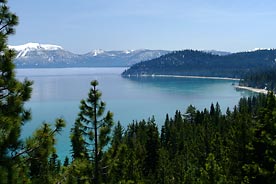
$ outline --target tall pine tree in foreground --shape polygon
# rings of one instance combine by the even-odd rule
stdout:
[[[73,155],[74,159],[80,158],[84,158],[88,155],[88,159],[92,161],[93,175],[93,183],[100,183],[100,176],[103,170],[104,165],[102,163],[102,159],[104,148],[110,141],[110,135],[111,129],[113,125],[113,115],[109,110],[106,115],[104,115],[105,107],[105,103],[101,99],[101,92],[97,88],[99,82],[95,80],[91,82],[91,88],[88,94],[88,98],[84,100],[81,100],[80,111],[74,127],[72,130],[72,134],[71,138],[73,151]]]
[[[60,119],[56,121],[55,129],[50,128],[50,124],[44,124],[44,127],[37,130],[33,136],[24,141],[20,140],[22,126],[31,118],[30,110],[26,110],[24,107],[24,103],[30,99],[32,90],[31,86],[32,82],[26,79],[22,82],[16,79],[15,74],[15,67],[13,60],[16,54],[14,50],[9,50],[7,43],[8,36],[14,33],[14,26],[18,24],[18,19],[16,15],[10,12],[6,0],[0,0],[0,183],[10,183],[14,184],[19,183],[50,183],[54,180],[45,180],[45,177],[41,177],[43,172],[47,179],[54,175],[50,173],[46,173],[45,165],[41,164],[42,158],[47,164],[49,159],[50,154],[55,152],[54,147],[55,141],[54,137],[65,125],[64,121]],[[43,166],[45,168],[39,170],[35,169],[35,166]],[[48,153],[42,155],[41,153]],[[37,173],[35,177],[35,172]]]
[[[19,153],[21,152],[22,144],[20,140],[21,127],[30,117],[30,112],[23,107],[24,103],[30,99],[32,82],[26,80],[23,82],[18,81],[15,77],[14,65],[13,60],[15,56],[15,52],[7,47],[7,42],[8,36],[14,33],[14,26],[18,24],[18,19],[16,15],[10,12],[6,0],[0,0],[0,181],[10,183],[14,183],[15,179],[14,178],[16,173],[14,169],[19,169],[15,165],[19,158]]]

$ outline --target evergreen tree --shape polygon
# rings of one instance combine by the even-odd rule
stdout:
[[[58,161],[55,147],[56,141],[55,135],[60,133],[62,129],[65,125],[65,122],[61,119],[57,119],[55,123],[55,127],[56,128],[52,129],[50,124],[44,123],[41,128],[36,131],[33,136],[27,139],[26,144],[27,151],[26,154],[27,161],[30,167],[29,175],[33,183],[53,183],[53,180],[58,173],[60,168]]]
[[[114,129],[111,143],[112,147],[111,147],[113,154],[117,154],[116,153],[118,149],[118,148],[123,141],[123,128],[120,122],[118,122]]]
[[[199,181],[200,181],[199,183],[209,184],[220,183],[228,183],[225,176],[222,171],[223,170],[221,166],[217,162],[214,155],[211,152],[206,159],[205,167],[203,168],[201,168],[201,176]]]
[[[32,82],[26,80],[23,82],[18,81],[15,77],[14,65],[13,60],[15,56],[15,52],[7,47],[7,42],[8,36],[14,33],[14,26],[18,24],[18,19],[16,15],[10,12],[6,0],[0,0],[0,69],[0,168],[1,176],[0,181],[8,183],[16,183],[16,179],[21,180],[20,178],[14,178],[17,171],[14,171],[15,165],[19,162],[20,158],[19,156],[21,152],[22,144],[20,140],[21,128],[24,124],[30,117],[30,112],[23,107],[24,103],[30,99]]]
[[[72,151],[72,155],[73,159],[88,159],[88,151],[86,146],[87,146],[83,132],[83,126],[80,120],[78,118],[75,123],[73,128],[71,130],[71,134],[70,138],[71,138]]]
[[[156,181],[161,184],[173,183],[175,182],[174,180],[173,163],[169,158],[169,154],[167,149],[165,148],[161,148],[159,151],[158,171],[157,181],[156,179]]]
[[[81,99],[80,112],[76,121],[74,129],[77,127],[82,131],[80,136],[84,136],[84,138],[78,138],[79,143],[81,144],[85,144],[87,151],[92,150],[91,159],[92,157],[92,162],[94,167],[93,178],[94,183],[100,183],[100,175],[103,168],[100,165],[100,161],[102,158],[103,151],[105,146],[109,143],[110,139],[110,135],[111,129],[113,125],[113,115],[109,110],[106,115],[104,115],[105,107],[105,103],[101,99],[101,92],[97,89],[98,81],[91,81],[91,88],[88,95],[88,99],[82,100]],[[80,145],[72,143],[74,155],[78,155],[77,151],[78,152],[84,152],[84,147],[82,145],[81,149],[75,147]]]
[[[146,154],[144,164],[144,174],[146,177],[151,175],[155,177],[157,171],[159,156],[159,145],[160,147],[159,140],[160,142],[159,136],[158,129],[154,121],[154,119],[152,119],[148,121],[147,125],[147,129],[146,131],[147,135],[147,139],[145,145]]]
[[[249,163],[244,165],[243,167],[247,174],[245,177],[245,181],[249,181],[251,183],[275,183],[276,179],[276,123],[275,125],[276,119],[276,99],[272,91],[267,96],[266,105],[260,110],[258,115],[256,119],[255,126],[251,128],[253,135],[253,137],[250,142],[247,146],[247,150],[250,154],[249,153],[250,158]]]
[[[66,167],[69,165],[69,159],[67,155],[64,160],[63,166]]]

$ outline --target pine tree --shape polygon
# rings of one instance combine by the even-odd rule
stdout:
[[[0,0],[0,169],[1,175],[0,181],[10,183],[15,183],[15,179],[14,177],[15,173],[13,170],[14,166],[19,160],[18,154],[22,147],[22,143],[19,138],[20,138],[21,130],[22,126],[30,117],[30,112],[23,107],[24,103],[30,99],[32,82],[27,80],[23,82],[18,81],[15,77],[14,65],[13,60],[15,56],[15,52],[7,47],[7,42],[8,36],[15,33],[14,26],[18,24],[18,19],[16,15],[10,12],[6,0]]]
[[[84,100],[81,100],[80,111],[74,127],[79,126],[83,135],[85,140],[86,148],[88,151],[92,149],[92,153],[91,155],[92,161],[94,168],[93,177],[94,183],[100,183],[100,172],[102,169],[100,166],[100,160],[102,156],[105,146],[109,143],[110,139],[110,135],[111,129],[113,125],[113,115],[109,110],[105,116],[104,115],[105,107],[105,103],[101,99],[101,92],[97,89],[98,81],[91,81],[91,88],[88,95],[88,98]],[[73,150],[78,150],[73,147]],[[72,154],[77,154],[76,152]]]
[[[53,179],[58,172],[58,168],[55,167],[60,164],[58,163],[56,151],[55,147],[56,141],[55,135],[61,132],[62,128],[66,125],[63,119],[57,119],[55,123],[55,127],[56,128],[52,129],[50,124],[44,123],[41,128],[40,128],[34,132],[34,135],[26,140],[26,151],[27,149],[26,155],[27,161],[30,167],[29,175],[33,183],[53,183]]]
[[[145,144],[146,154],[144,162],[144,174],[146,177],[150,175],[155,176],[157,172],[155,171],[157,171],[159,156],[159,151],[160,143],[158,130],[157,126],[154,121],[154,119],[152,119],[147,122],[147,129],[146,131],[147,135],[147,139]]]
[[[199,183],[213,184],[216,183],[227,183],[226,177],[223,173],[223,169],[222,168],[218,163],[215,158],[214,154],[210,153],[206,159],[205,168],[201,168],[201,174]]]
[[[120,123],[119,121],[116,126],[114,128],[113,133],[112,140],[111,142],[113,155],[116,154],[117,151],[120,145],[121,143],[122,145],[123,137],[123,128],[121,124]]]
[[[73,159],[88,159],[88,151],[86,147],[87,146],[85,140],[85,138],[82,131],[83,127],[83,126],[80,120],[78,118],[75,123],[73,128],[71,130],[71,139],[72,151],[72,155]]]
[[[251,183],[275,183],[276,179],[276,122],[276,99],[273,93],[269,91],[267,98],[265,107],[260,109],[255,125],[251,130],[253,134],[253,138],[247,146],[247,151],[249,152],[250,162],[244,165],[243,167],[247,174],[245,177],[245,180]]]

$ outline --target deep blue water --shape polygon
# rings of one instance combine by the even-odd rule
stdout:
[[[119,75],[126,68],[61,68],[57,69],[17,69],[17,77],[22,81],[25,77],[34,81],[32,97],[30,101],[25,106],[32,109],[32,120],[24,126],[22,137],[30,136],[34,130],[41,126],[41,122],[46,122],[53,123],[55,119],[60,117],[64,118],[67,123],[66,127],[58,138],[57,150],[59,155],[62,159],[70,153],[70,138],[69,140],[70,131],[79,111],[78,107],[81,99],[86,98],[92,80],[99,80],[99,89],[103,92],[102,100],[106,102],[106,110],[113,111],[115,122],[120,121],[125,127],[134,120],[142,120],[154,116],[160,129],[167,113],[172,116],[176,110],[185,111],[188,105],[192,104],[197,108],[202,110],[210,107],[211,103],[219,102],[223,113],[229,106],[231,110],[238,102],[241,97],[252,95],[252,93],[247,91],[236,91],[231,80],[198,79],[182,78],[147,77],[139,78],[123,78]]]

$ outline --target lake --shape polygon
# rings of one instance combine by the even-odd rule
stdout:
[[[46,122],[53,123],[56,118],[64,118],[67,123],[66,127],[58,138],[57,149],[59,156],[63,159],[66,155],[70,156],[70,143],[69,134],[79,111],[80,100],[87,97],[91,80],[99,80],[99,88],[102,92],[102,99],[106,104],[106,109],[114,113],[114,118],[115,122],[119,122],[125,127],[134,120],[142,120],[154,116],[159,128],[163,125],[167,113],[173,117],[176,110],[185,111],[188,105],[192,104],[197,108],[201,110],[210,107],[211,103],[219,102],[223,113],[229,106],[231,110],[238,102],[241,97],[254,94],[248,91],[236,91],[231,80],[206,79],[186,78],[160,77],[144,77],[140,78],[136,77],[128,78],[123,78],[120,74],[127,68],[53,68],[49,69],[17,69],[17,78],[21,80],[27,78],[34,81],[32,97],[30,101],[26,104],[26,108],[31,108],[32,112],[32,120],[25,125],[21,136],[25,137],[30,136],[34,130],[40,127],[42,122]]]

